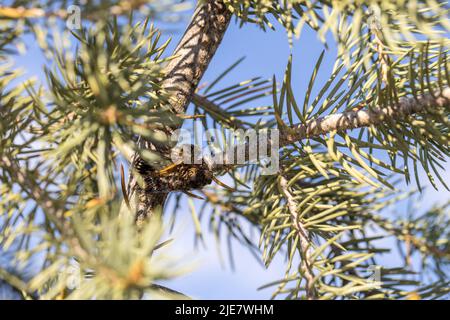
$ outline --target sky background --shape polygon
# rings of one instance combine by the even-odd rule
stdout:
[[[217,253],[215,240],[208,230],[206,218],[203,227],[206,247],[194,245],[194,227],[186,200],[178,214],[179,219],[171,237],[175,239],[171,249],[172,254],[185,258],[188,264],[193,263],[195,267],[192,272],[171,282],[167,285],[194,298],[209,299],[269,299],[273,289],[257,290],[257,288],[267,283],[281,278],[284,273],[284,262],[280,259],[276,259],[269,269],[264,269],[248,251],[237,244],[234,245],[236,268],[232,271],[226,258],[226,248],[223,249],[225,263],[221,264]],[[293,85],[296,95],[301,99],[317,59],[324,48],[314,32],[304,28],[300,39],[295,39],[291,49],[285,32],[279,25],[276,31],[263,32],[256,26],[248,24],[241,28],[233,20],[201,83],[211,82],[223,71],[244,55],[246,59],[230,74],[222,81],[219,88],[258,76],[270,79],[274,74],[281,82],[289,55],[293,54]],[[42,65],[52,63],[44,59],[33,38],[26,38],[27,54],[17,57],[17,66],[23,67],[29,76],[36,76],[39,80],[45,81]],[[331,44],[325,55],[321,70],[317,78],[318,87],[328,79],[336,57],[335,47]],[[449,199],[450,193],[443,188],[437,192],[428,187],[422,202],[423,208],[428,208],[437,201],[442,202]],[[174,36],[168,52],[174,47],[182,33],[183,26],[189,23],[187,19],[181,23],[173,24],[155,22],[170,31],[179,30]],[[388,267],[402,262],[396,256],[387,256],[384,262]],[[254,101],[253,105],[270,104],[271,98]],[[444,180],[450,181],[449,169],[443,175]],[[426,176],[422,174],[424,184],[429,185]],[[401,204],[398,211],[406,210],[405,206]],[[410,189],[415,187],[403,186]]]

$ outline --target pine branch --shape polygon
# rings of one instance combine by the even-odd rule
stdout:
[[[212,59],[223,37],[231,19],[231,14],[221,1],[210,1],[200,1],[191,21],[173,54],[175,57],[168,65],[165,71],[166,77],[163,82],[162,87],[172,93],[172,98],[170,103],[174,111],[179,114],[184,113],[198,84]]]
[[[310,120],[305,123],[298,124],[291,127],[286,127],[281,129],[279,146],[282,147],[302,140],[308,138],[315,137],[335,131],[344,131],[357,128],[366,127],[382,123],[388,119],[396,121],[405,120],[408,116],[422,112],[426,112],[426,108],[442,108],[450,106],[450,88],[446,88],[440,92],[433,94],[428,93],[418,97],[409,97],[401,98],[397,106],[385,107],[377,107],[372,109],[358,110],[329,115],[316,119]],[[213,170],[221,170],[226,166],[231,165],[234,158],[232,155],[236,154],[236,148],[230,153],[223,153],[224,164],[214,164]],[[248,150],[250,146],[245,144],[245,161],[253,161],[257,159],[249,159],[250,152]]]
[[[214,55],[222,39],[231,19],[232,14],[221,1],[207,0],[209,1],[199,1],[191,21],[173,54],[174,57],[165,69],[165,78],[162,84],[162,88],[171,93],[170,106],[172,110],[175,114],[183,114],[190,102],[197,86]],[[130,184],[131,196],[137,196],[137,223],[144,221],[155,210],[162,207],[167,197],[167,193],[159,193],[147,194],[139,186],[134,179],[130,176]],[[178,127],[166,128],[169,134]],[[161,147],[147,145],[160,151]],[[163,151],[167,152],[163,147]],[[136,159],[137,155],[133,158]]]
[[[79,256],[86,260],[90,259],[90,255],[83,247],[78,238],[74,235],[74,231],[68,223],[68,221],[63,219],[63,209],[55,205],[55,200],[50,197],[40,186],[35,180],[27,176],[19,166],[19,165],[10,160],[7,156],[2,156],[0,159],[0,164],[3,169],[7,169],[11,176],[11,181],[14,181],[18,183],[23,191],[29,195],[42,209],[47,218],[53,223],[54,223],[61,235],[67,240],[70,245],[71,250]]]
[[[288,186],[288,182],[285,177],[281,176],[280,179],[280,184],[283,194],[286,199],[288,208],[290,215],[292,223],[297,232],[299,239],[299,248],[301,255],[301,268],[305,278],[306,282],[305,288],[307,299],[311,300],[316,298],[316,293],[314,287],[314,273],[313,273],[310,259],[311,257],[311,253],[310,249],[311,245],[311,240],[308,232],[300,221],[298,215],[298,207],[289,187]]]
[[[8,18],[13,19],[34,19],[56,17],[61,19],[65,19],[71,16],[73,14],[64,9],[61,9],[47,12],[42,9],[38,8],[26,8],[22,6],[14,7],[0,6],[0,17]],[[133,10],[139,9],[148,2],[140,0],[138,1],[132,1],[132,2],[124,0],[110,7],[107,11],[108,15],[119,16],[127,13]],[[98,19],[98,14],[92,13],[86,14],[86,19],[91,20]]]
[[[226,124],[232,128],[235,129],[245,128],[245,123],[237,118],[231,118],[227,116],[226,112],[217,104],[211,101],[206,97],[196,93],[192,97],[192,102],[201,106],[208,114],[213,115],[215,114],[221,117]]]
[[[398,105],[387,107],[379,107],[371,109],[351,111],[330,115],[309,121],[305,124],[299,124],[294,126],[289,130],[283,132],[281,137],[280,146],[284,146],[304,139],[329,133],[333,131],[345,131],[351,129],[376,125],[388,119],[397,121],[404,120],[407,116],[425,111],[430,107],[435,107],[442,108],[450,105],[450,88],[447,88],[435,94],[426,94],[415,98],[412,97],[400,99]]]

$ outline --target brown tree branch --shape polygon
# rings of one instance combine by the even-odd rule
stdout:
[[[46,12],[44,9],[38,8],[27,8],[22,6],[14,7],[0,6],[0,17],[4,18],[15,19],[35,19],[55,17],[61,19],[65,19],[69,17],[73,14],[64,9],[55,10]],[[122,15],[130,11],[134,10],[139,9],[145,5],[148,2],[144,0],[136,0],[134,1],[124,0],[113,6],[107,9],[107,15],[118,16]],[[86,12],[86,19],[90,20],[94,20],[98,18],[98,14],[90,12]]]
[[[329,115],[315,119],[309,120],[308,122],[295,125],[291,127],[282,128],[280,135],[279,148],[308,138],[315,137],[329,133],[333,131],[343,131],[380,124],[388,119],[395,121],[400,121],[411,115],[426,111],[427,108],[445,108],[450,106],[450,88],[446,88],[440,92],[430,93],[417,97],[405,97],[400,99],[398,105],[389,107],[378,107],[371,109],[367,109],[352,111]],[[229,153],[225,152],[221,158],[225,160],[223,164],[218,163],[213,165],[212,169],[218,171],[223,170],[225,166],[233,165],[234,156],[237,151],[237,146],[234,150],[230,150]],[[242,148],[245,152],[245,161],[253,161],[258,159],[249,159],[249,148],[254,146],[246,145]]]
[[[310,261],[311,255],[311,241],[309,233],[303,225],[298,216],[298,207],[289,187],[288,186],[288,182],[284,176],[280,176],[280,185],[284,196],[286,200],[292,223],[296,231],[299,238],[299,250],[301,254],[301,270],[305,279],[306,283],[305,288],[306,296],[308,300],[312,300],[317,298],[317,294],[314,285],[314,274],[312,268],[312,262]]]
[[[227,8],[222,1],[210,0],[203,0],[198,2],[195,12],[186,30],[173,54],[174,58],[170,62],[165,69],[165,78],[162,83],[162,88],[172,95],[169,100],[170,107],[175,114],[183,114],[188,106],[197,86],[214,55],[222,39],[231,19],[232,14]],[[137,214],[137,221],[138,225],[142,222],[156,210],[162,208],[168,194],[164,192],[148,194],[131,177],[130,182],[130,196],[134,197]],[[164,153],[168,152],[164,146],[156,146],[148,144],[145,146]],[[172,133],[177,127],[166,128],[168,134]]]
[[[198,84],[212,59],[222,39],[231,19],[231,14],[221,1],[205,0],[199,2],[191,21],[173,54],[176,58],[171,60],[165,70],[165,79],[163,82],[162,87],[172,93],[172,98],[170,103],[175,113],[180,114],[184,113]]]
[[[450,88],[447,88],[434,94],[426,94],[416,98],[412,97],[404,98],[400,99],[398,105],[389,107],[379,107],[372,109],[353,111],[349,111],[342,113],[330,115],[309,121],[305,124],[299,124],[294,126],[286,132],[283,132],[280,140],[280,146],[284,146],[307,138],[322,135],[334,131],[345,131],[351,129],[376,125],[383,122],[388,118],[396,121],[405,119],[407,116],[424,111],[428,107],[436,107],[440,108],[449,106],[450,102]]]

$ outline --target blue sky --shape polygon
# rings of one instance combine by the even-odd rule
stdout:
[[[195,298],[212,299],[265,299],[270,297],[272,289],[256,290],[259,286],[282,277],[284,272],[284,262],[279,259],[266,271],[245,248],[241,248],[237,243],[234,247],[235,251],[236,270],[232,272],[227,262],[221,266],[218,257],[214,238],[208,232],[208,227],[204,225],[206,248],[194,246],[194,228],[187,204],[181,207],[186,209],[179,213],[175,230],[171,236],[175,238],[172,248],[173,252],[195,264],[194,271],[171,282],[169,286]],[[238,59],[245,56],[245,60],[228,76],[221,83],[221,87],[258,76],[269,78],[275,75],[281,82],[289,55],[293,54],[293,81],[295,90],[299,98],[306,87],[315,64],[324,47],[312,31],[305,29],[299,39],[294,40],[294,45],[290,49],[285,31],[279,26],[276,31],[264,32],[254,25],[246,25],[240,29],[233,21],[222,42],[201,83],[210,82]],[[17,65],[26,69],[28,75],[34,75],[44,82],[43,65],[45,61],[32,38],[27,38],[28,53],[16,59]],[[316,83],[321,84],[327,80],[335,60],[335,48],[331,45],[326,54]],[[428,190],[422,204],[426,207],[437,201],[442,201],[449,198],[450,193],[442,188],[440,192]],[[182,32],[184,23],[178,25],[180,32],[174,36],[171,46],[173,48]],[[392,256],[386,258],[386,265],[392,265],[400,261]],[[450,181],[449,169],[444,175],[444,180]],[[270,98],[259,102],[270,104]],[[170,24],[165,23],[163,27],[172,29]],[[427,176],[422,175],[424,182]],[[226,262],[226,248],[224,254]]]

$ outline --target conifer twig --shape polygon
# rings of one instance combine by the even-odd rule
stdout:
[[[342,113],[334,114],[311,120],[304,124],[294,125],[289,131],[281,133],[280,146],[284,146],[291,143],[296,142],[309,137],[317,136],[329,133],[333,131],[346,131],[346,130],[380,124],[388,118],[397,121],[405,119],[407,116],[425,111],[427,107],[436,108],[442,108],[450,105],[450,88],[446,88],[440,92],[433,94],[429,93],[418,97],[401,98],[397,106],[379,107],[371,109],[365,109],[354,111],[347,111]]]
[[[198,1],[195,12],[186,30],[173,54],[174,58],[169,63],[165,69],[165,78],[162,83],[162,88],[171,94],[169,101],[170,107],[175,114],[184,114],[201,79],[216,51],[223,37],[231,19],[232,14],[222,1],[208,0]],[[138,225],[149,216],[158,208],[162,208],[167,197],[167,192],[147,194],[139,186],[134,178],[130,175],[130,197],[137,196],[137,204],[136,208]],[[167,150],[158,150],[160,147],[147,144],[146,146],[160,151],[167,152]],[[168,134],[172,133],[177,127],[166,128]],[[133,157],[136,159],[137,155]]]
[[[289,187],[288,186],[288,182],[284,176],[280,176],[280,186],[282,190],[284,196],[286,200],[292,223],[297,232],[299,239],[299,248],[301,252],[301,267],[306,283],[305,288],[306,296],[308,300],[316,299],[316,293],[314,287],[314,273],[313,273],[310,259],[311,257],[311,240],[308,232],[303,225],[299,219],[298,214],[298,207]]]
[[[301,123],[290,127],[282,128],[280,135],[279,148],[305,139],[320,136],[335,131],[344,131],[357,128],[366,127],[382,123],[388,119],[395,121],[400,121],[411,115],[426,111],[427,108],[448,108],[450,104],[450,88],[446,87],[443,91],[432,94],[428,93],[417,97],[405,97],[400,99],[398,105],[387,107],[378,107],[370,109],[363,109],[348,111],[341,113],[333,114],[310,120],[305,123]],[[226,153],[221,158],[225,160],[223,164],[214,164],[213,170],[221,170],[225,167],[234,164],[225,161],[235,159]],[[248,159],[250,153],[248,148],[253,146],[246,144],[244,148],[245,152],[245,161],[255,160],[257,159]],[[231,150],[232,155],[236,154],[236,150]]]

